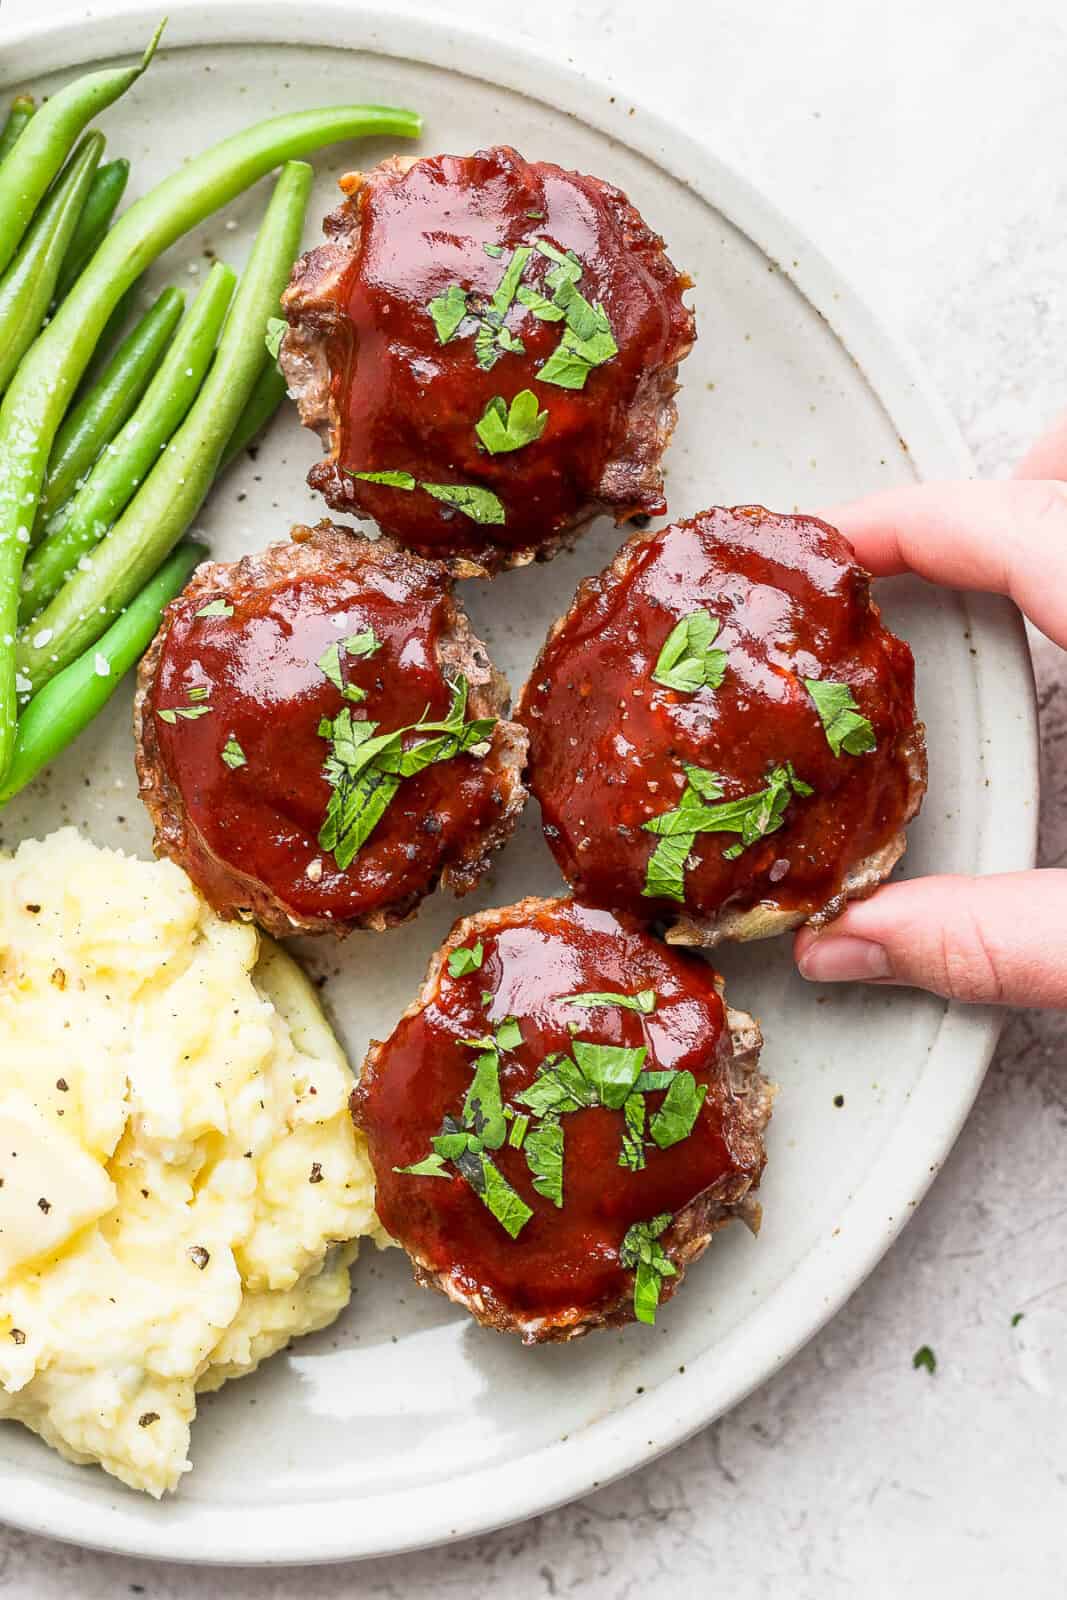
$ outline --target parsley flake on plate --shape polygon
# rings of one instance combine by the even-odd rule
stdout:
[[[923,1345],[913,1354],[912,1365],[915,1370],[922,1368],[932,1375],[936,1372],[937,1362],[936,1357],[930,1345]]]
[[[850,685],[826,680],[804,679],[804,685],[815,704],[829,745],[835,757],[840,757],[841,750],[855,757],[876,749],[876,739],[871,722],[860,713]]]

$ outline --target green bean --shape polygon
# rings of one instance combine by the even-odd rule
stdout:
[[[17,254],[0,281],[0,394],[7,386],[24,353],[39,332],[52,297],[54,287],[104,147],[103,136],[92,133],[85,138],[39,210]]]
[[[217,476],[221,476],[238,456],[264,428],[276,411],[287,393],[286,381],[273,358],[268,357],[257,380],[247,404],[225,448],[219,466]]]
[[[205,553],[203,547],[187,543],[179,546],[150,582],[90,650],[67,666],[32,699],[19,720],[11,763],[0,791],[0,805],[4,805],[36,776],[39,771],[65,749],[99,713],[126,674],[141,657],[158,628],[164,606],[178,594]]]
[[[13,147],[36,109],[34,100],[29,95],[20,95],[14,99],[6,119],[0,132],[0,163],[4,159]]]
[[[135,412],[109,445],[78,492],[49,522],[43,542],[30,556],[24,569],[20,621],[24,625],[58,592],[67,576],[102,538],[159,460],[160,453],[188,412],[209,368],[237,278],[233,270],[222,263],[215,263]]]
[[[58,426],[110,315],[124,292],[168,245],[285,159],[346,138],[380,135],[418,137],[422,121],[413,113],[388,107],[342,106],[285,114],[244,130],[187,162],[148,195],[127,209],[108,232],[88,271],[84,272],[25,357],[0,406],[0,779],[8,764],[15,725],[14,644],[25,543],[19,532],[32,522],[47,459]]]
[[[106,233],[127,185],[130,169],[129,160],[121,158],[100,166],[95,175],[61,268],[54,290],[55,302],[61,301],[85,268]]]
[[[291,161],[283,167],[232,305],[211,370],[189,413],[150,476],[97,549],[87,570],[77,570],[17,643],[16,669],[36,690],[91,643],[130,600],[189,526],[210,489],[224,450],[260,374],[267,322],[275,311],[300,245],[302,226],[313,175],[309,165]]]
[[[0,271],[5,269],[15,253],[38,206],[79,135],[91,120],[121,96],[145,71],[155,51],[162,29],[161,23],[137,67],[105,69],[79,77],[49,98],[29,121],[0,168]]]
[[[184,295],[173,287],[165,289],[118,349],[97,382],[72,409],[57,434],[40,503],[37,534],[43,533],[43,521],[68,500],[79,482],[135,409],[151,380],[171,340],[184,308]]]

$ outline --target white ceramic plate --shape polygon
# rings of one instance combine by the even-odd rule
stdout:
[[[0,1430],[0,1511],[9,1522],[57,1537],[133,1553],[195,1561],[308,1562],[385,1553],[470,1534],[542,1511],[649,1460],[733,1404],[787,1360],[862,1282],[918,1203],[968,1111],[996,1039],[995,1017],[903,991],[813,990],[796,979],[785,942],[722,952],[734,999],[761,1015],[767,1039],[764,1068],[782,1087],[771,1131],[760,1241],[735,1228],[722,1235],[656,1325],[532,1352],[475,1325],[441,1299],[416,1289],[399,1251],[358,1261],[352,1307],[341,1323],[204,1403],[193,1437],[194,1470],[176,1497],[160,1506],[94,1471],[67,1466],[14,1424]],[[966,473],[961,441],[911,362],[806,240],[703,147],[593,83],[444,26],[417,25],[325,0],[310,6],[217,3],[173,6],[166,46],[147,79],[103,118],[112,151],[133,159],[132,193],[143,192],[185,153],[280,109],[357,99],[408,104],[425,114],[424,151],[464,151],[496,141],[609,178],[628,192],[694,278],[700,341],[684,367],[679,429],[667,460],[672,512],[743,500],[809,510],[908,477]],[[898,581],[881,589],[887,618],[914,645],[931,758],[930,799],[911,835],[907,871],[994,872],[1032,865],[1036,817],[1036,719],[1028,656],[1017,614],[1006,604]],[[73,819],[99,841],[147,853],[150,833],[135,793],[128,690],[50,774],[0,819],[4,846]],[[391,1027],[460,906],[444,898],[393,934],[304,946],[354,1059]],[[302,482],[317,446],[290,415],[277,421],[257,459],[235,468],[200,520],[216,554],[227,559],[261,546],[322,511]],[[620,535],[599,523],[571,555],[465,590],[474,621],[515,688],[579,578],[606,563]],[[6,83],[46,90],[89,62],[141,48],[156,9],[119,20],[51,22],[5,42]],[[517,837],[465,911],[559,888],[532,803]],[[218,220],[172,249],[153,278],[195,285],[208,246],[239,264],[265,199],[262,185]],[[345,167],[379,159],[387,148],[364,145],[321,157],[308,243]]]

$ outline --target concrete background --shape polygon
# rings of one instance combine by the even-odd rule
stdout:
[[[437,1551],[353,1567],[270,1573],[168,1567],[86,1553],[0,1529],[0,1595],[6,1600],[135,1596],[256,1600],[458,1596],[479,1600],[502,1587],[513,1600],[580,1592],[588,1600],[727,1594],[735,1600],[1001,1596],[1008,1586],[1032,1597],[1062,1596],[1067,1538],[1067,1203],[1061,1183],[1067,1100],[1063,1016],[1013,1017],[971,1120],[915,1222],[841,1316],[781,1374],[733,1413],[654,1466],[580,1503],[516,1529]],[[497,0],[447,0],[432,11],[527,44],[657,104],[707,139],[815,236],[887,320],[913,341],[958,418],[983,474],[1003,476],[1026,443],[1067,401],[1067,96],[1067,13],[1054,0],[684,0],[541,0],[537,6],[502,7]],[[1067,691],[1062,656],[1037,642],[1044,743],[1043,862],[1067,859]],[[38,14],[50,0],[0,0],[0,21]],[[912,1369],[912,1353],[926,1342],[937,1352],[937,1373]]]

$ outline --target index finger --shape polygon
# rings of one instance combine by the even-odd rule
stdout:
[[[911,571],[930,581],[962,589],[997,592],[1010,597],[1045,635],[1067,648],[1067,484],[1052,479],[914,484],[873,495],[830,511],[826,518],[852,543],[860,563],[877,576]]]

